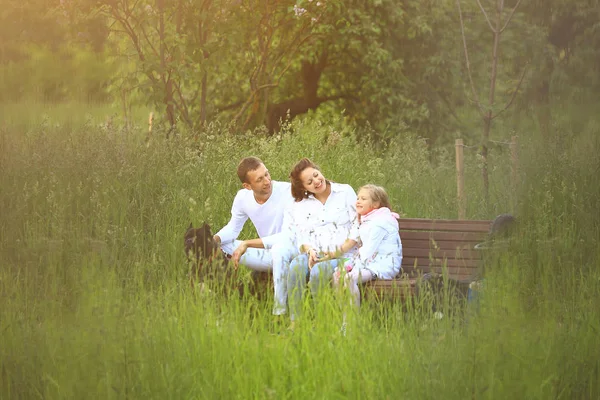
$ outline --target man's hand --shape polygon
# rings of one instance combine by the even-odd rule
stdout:
[[[220,236],[216,235],[215,236],[214,234],[213,239],[220,247],[221,243],[221,239]]]
[[[232,256],[232,258],[234,265],[236,269],[238,268],[240,259],[246,251],[248,247],[248,244],[244,241],[237,247]]]

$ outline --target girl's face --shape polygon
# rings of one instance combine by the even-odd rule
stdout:
[[[379,204],[373,201],[370,194],[368,190],[364,189],[360,189],[357,195],[357,199],[356,204],[357,213],[362,216],[367,214],[373,210],[379,208]]]
[[[327,189],[326,180],[320,171],[311,167],[308,167],[301,172],[299,176],[302,183],[304,189],[315,194],[324,193]]]

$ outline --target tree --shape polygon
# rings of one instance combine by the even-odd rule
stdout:
[[[100,4],[99,11],[109,18],[112,31],[117,37],[125,40],[138,59],[138,71],[144,75],[143,82],[136,77],[131,82],[151,95],[157,105],[164,104],[167,122],[172,128],[180,118],[190,127],[201,126],[209,119],[214,119],[220,113],[230,111],[236,113],[231,117],[242,129],[265,123],[270,130],[277,130],[280,117],[291,111],[292,116],[315,107],[316,86],[323,63],[298,59],[299,51],[309,44],[314,35],[313,28],[325,8],[315,1],[311,10],[295,7],[290,11],[290,1],[272,0],[227,1],[199,0],[157,0],[153,2],[130,2],[126,0],[111,0]],[[291,68],[301,63],[306,85],[304,97],[272,104],[269,99],[271,89],[277,87]],[[211,73],[216,78],[210,83]]]
[[[465,27],[460,0],[456,0],[458,10],[460,18],[460,24],[467,71],[474,103],[483,121],[483,127],[480,152],[482,159],[482,177],[486,207],[489,206],[489,188],[488,165],[489,140],[492,121],[505,111],[513,102],[518,92],[524,77],[526,69],[524,67],[520,78],[508,102],[499,110],[495,111],[497,73],[500,49],[500,40],[501,36],[509,24],[522,0],[518,0],[511,10],[505,13],[504,0],[495,0],[495,13],[491,19],[488,15],[488,13],[479,0],[476,1],[487,24],[492,33],[492,49],[490,79],[487,104],[482,103],[473,78],[465,33]]]
[[[183,35],[183,26],[187,3],[179,0],[157,0],[153,2],[137,2],[131,3],[127,0],[111,0],[100,4],[97,10],[109,19],[112,32],[120,37],[126,38],[128,42],[126,53],[131,49],[137,58],[138,71],[144,75],[144,81],[134,75],[131,84],[139,87],[154,99],[155,104],[163,104],[167,121],[171,129],[175,127],[176,121],[180,118],[189,125],[193,124],[190,108],[190,99],[185,89],[186,80],[185,75],[191,68],[186,68],[191,58],[182,51],[186,46],[197,44],[201,52],[203,48],[198,41],[199,37],[203,38],[205,34],[201,27],[204,21],[201,14],[198,19],[200,30],[196,35]],[[199,11],[211,6],[211,0],[200,2]],[[191,90],[197,89],[194,84]],[[191,6],[190,10],[197,9]],[[197,96],[192,95],[192,100]]]
[[[247,37],[242,50],[250,51],[250,56],[245,59],[249,73],[245,78],[246,93],[240,95],[244,99],[241,106],[235,112],[233,119],[244,129],[249,126],[256,126],[264,123],[270,133],[279,130],[280,121],[293,118],[317,107],[324,99],[318,97],[319,81],[327,60],[327,49],[316,50],[316,40],[320,34],[319,29],[330,10],[336,7],[336,1],[329,1],[326,5],[318,1],[305,3],[304,8],[287,1],[248,1],[248,7],[241,7],[241,19],[248,20],[244,15],[255,14],[257,19],[247,26]],[[295,90],[279,101],[273,101],[273,93],[290,75],[297,78],[293,86]]]
[[[447,0],[441,6],[433,1],[406,0],[400,3],[390,0],[351,1],[329,0],[315,1],[265,0],[144,0],[137,2],[126,0],[104,0],[101,4],[80,0],[97,6],[96,10],[108,19],[113,42],[123,55],[136,57],[137,73],[132,76],[124,76],[121,86],[135,87],[156,105],[164,108],[167,121],[171,127],[181,120],[191,127],[200,127],[207,121],[221,120],[234,121],[239,129],[253,128],[264,124],[269,132],[278,131],[280,122],[317,109],[324,103],[331,103],[340,111],[344,109],[356,123],[368,123],[384,130],[387,126],[418,129],[425,136],[434,138],[448,128],[445,116],[453,115],[457,97],[450,76],[457,65],[441,37],[448,20]]]

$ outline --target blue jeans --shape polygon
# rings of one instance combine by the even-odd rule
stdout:
[[[299,253],[294,244],[288,241],[281,241],[273,245],[272,249],[254,248],[248,248],[241,258],[239,263],[255,271],[264,272],[272,271],[274,284],[274,301],[273,315],[280,315],[286,313],[287,294],[287,264]],[[242,242],[237,240],[220,245],[223,251],[231,255]]]
[[[316,264],[309,271],[308,262],[308,254],[301,254],[293,259],[290,264],[287,280],[288,294],[288,303],[290,311],[290,315],[292,322],[296,317],[300,315],[302,306],[302,299],[307,280],[313,299],[316,299],[320,288],[329,283],[333,275],[334,270],[343,259],[334,259],[321,262]]]

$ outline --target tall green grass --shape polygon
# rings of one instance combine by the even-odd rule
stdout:
[[[599,148],[594,128],[563,142],[532,136],[521,141],[521,183],[518,209],[511,210],[509,154],[499,151],[491,167],[491,211],[484,211],[477,156],[467,152],[467,183],[470,218],[492,218],[500,212],[515,211],[522,222],[514,247],[490,259],[483,294],[476,306],[437,321],[424,302],[406,306],[366,301],[359,314],[351,314],[346,336],[340,334],[342,312],[328,293],[295,332],[276,327],[270,314],[272,299],[227,296],[217,290],[191,291],[182,247],[184,228],[207,220],[216,230],[228,221],[232,198],[240,186],[234,171],[238,160],[247,155],[257,155],[265,161],[275,179],[286,180],[291,166],[303,155],[315,160],[328,178],[357,187],[370,181],[387,187],[395,208],[410,217],[452,218],[456,216],[454,148],[437,150],[433,158],[417,136],[404,135],[378,146],[365,141],[366,133],[333,120],[331,124],[298,122],[281,136],[235,134],[215,125],[198,135],[181,133],[167,140],[157,134],[146,146],[145,127],[126,130],[90,113],[85,120],[69,124],[57,117],[47,117],[42,125],[26,127],[17,121],[0,127],[0,398],[510,398],[595,398],[599,397],[600,359],[598,298],[600,294],[598,191]],[[242,235],[253,236],[253,230],[247,226]]]

